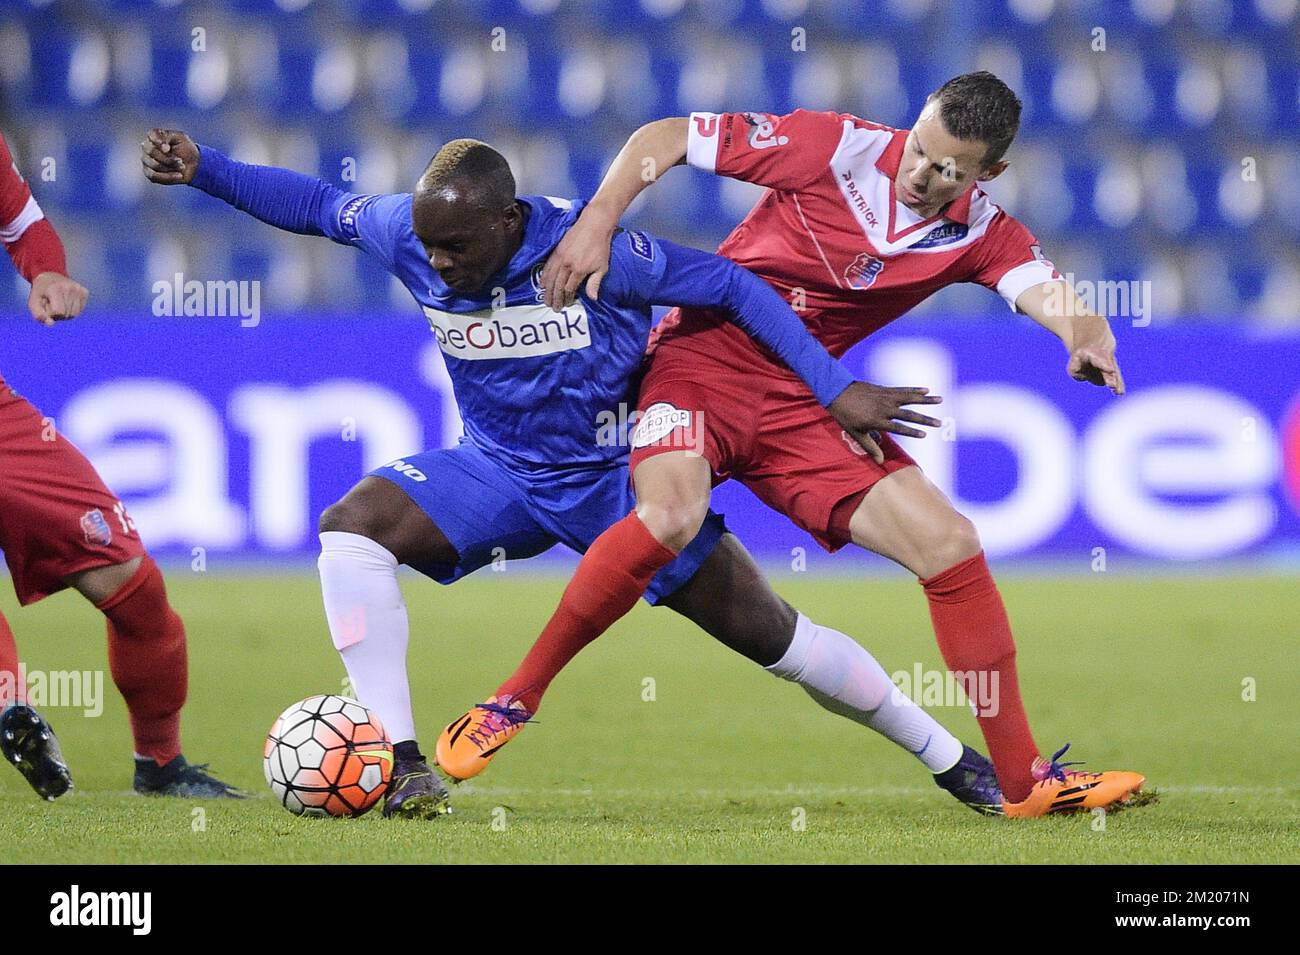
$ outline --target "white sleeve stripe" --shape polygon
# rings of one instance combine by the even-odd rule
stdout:
[[[33,196],[29,196],[26,204],[20,213],[12,222],[0,227],[0,241],[7,245],[17,241],[33,223],[43,218],[43,213]]]
[[[716,172],[716,164],[721,118],[720,114],[698,112],[690,114],[688,126],[687,162],[690,166],[709,172]]]
[[[996,290],[1012,310],[1016,311],[1016,300],[1027,290],[1042,283],[1061,280],[1052,265],[1035,259],[1008,270],[997,283]]]

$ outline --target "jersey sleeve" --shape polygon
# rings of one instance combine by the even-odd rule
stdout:
[[[200,161],[190,184],[275,227],[301,234],[325,236],[341,244],[355,247],[376,257],[391,271],[393,267],[398,230],[408,217],[410,194],[380,195],[360,195],[347,192],[321,179],[286,169],[240,163],[207,146],[200,146]]]
[[[1042,283],[1063,279],[1051,261],[1045,257],[1035,236],[1020,222],[1000,209],[978,243],[978,254],[975,271],[969,280],[997,292],[1014,312],[1016,301],[1023,292]]]
[[[30,281],[43,272],[55,272],[66,275],[67,271],[64,249],[56,231],[45,217],[29,186],[20,173],[4,139],[0,135],[0,240],[22,276]]]
[[[609,270],[601,286],[601,298],[608,297],[620,304],[636,307],[645,307],[656,303],[656,292],[664,277],[667,257],[662,247],[662,241],[644,232],[620,229],[616,231],[611,243]]]
[[[764,281],[726,258],[674,244],[642,232],[616,232],[611,247],[610,266],[600,296],[626,306],[664,305],[713,308],[727,312],[728,319],[777,356],[804,381],[820,403],[828,406],[854,381],[852,374],[825,350],[781,296]]]
[[[382,262],[389,271],[393,270],[400,230],[410,221],[411,194],[392,194],[358,195],[343,193],[330,202],[322,218],[322,230],[327,237],[338,243],[356,248]]]
[[[725,113],[691,113],[688,126],[687,163],[698,169],[780,190],[795,190],[805,187],[826,169],[844,135],[843,122],[836,113],[800,110],[784,115],[747,112]]]
[[[16,241],[31,223],[41,218],[41,211],[35,200],[27,183],[20,174],[4,139],[0,135],[0,238],[7,244]]]

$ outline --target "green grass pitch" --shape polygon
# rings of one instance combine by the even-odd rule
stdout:
[[[716,644],[670,612],[642,606],[578,658],[554,685],[540,716],[476,782],[454,790],[455,814],[435,822],[387,822],[376,812],[358,820],[296,819],[273,801],[261,777],[262,736],[283,706],[311,693],[340,691],[343,672],[325,631],[315,578],[305,574],[238,577],[173,570],[168,585],[191,634],[191,692],[184,725],[187,755],[256,794],[249,801],[194,803],[139,798],[130,793],[130,745],[124,709],[105,673],[104,714],[94,719],[67,708],[48,709],[74,771],[75,792],[51,804],[40,803],[11,768],[0,766],[0,836],[7,862],[521,863],[546,862],[1214,863],[1300,861],[1298,743],[1300,666],[1294,645],[1300,588],[1280,578],[1011,577],[1002,584],[1018,637],[1022,683],[1040,746],[1074,743],[1069,755],[1095,768],[1138,768],[1161,793],[1157,804],[1105,817],[1060,817],[1028,822],[982,819],[944,795],[915,761],[869,732],[819,709],[798,688],[775,679]],[[413,626],[411,676],[425,750],[430,752],[438,727],[491,690],[528,645],[559,596],[562,578],[529,576],[513,564],[503,574],[485,571],[451,589],[404,577]],[[891,671],[940,665],[922,596],[911,580],[797,575],[777,581],[783,595],[819,620],[857,636]],[[68,593],[18,612],[9,593],[3,600],[29,670],[105,669],[102,621],[85,602]],[[934,710],[943,723],[976,746],[981,742],[970,710],[951,706]]]

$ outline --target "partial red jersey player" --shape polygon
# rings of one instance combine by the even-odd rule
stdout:
[[[535,713],[546,686],[575,653],[631,608],[645,583],[630,567],[651,573],[689,539],[705,513],[712,484],[734,477],[832,551],[851,542],[894,560],[917,575],[928,600],[937,641],[950,671],[998,679],[999,701],[978,714],[1010,816],[1107,806],[1131,798],[1145,780],[1135,772],[1075,773],[1039,753],[1020,697],[1011,628],[974,527],[923,474],[890,433],[919,437],[940,422],[907,406],[938,403],[925,389],[876,389],[857,382],[856,407],[876,407],[865,451],[788,371],[710,311],[678,308],[665,317],[650,345],[651,361],[640,392],[641,425],[634,434],[631,462],[638,509],[592,544],[538,642],[489,703]],[[956,77],[930,96],[911,130],[894,129],[847,114],[799,110],[784,116],[756,113],[699,114],[647,124],[629,139],[582,217],[553,253],[543,278],[548,304],[561,308],[584,281],[593,295],[606,271],[613,225],[649,180],[642,174],[684,163],[769,189],[717,251],[761,276],[786,296],[827,350],[838,355],[947,285],[965,281],[983,285],[1057,335],[1067,347],[1069,375],[1124,392],[1108,321],[1087,309],[1047,259],[1030,231],[991,200],[977,185],[1000,174],[1019,123],[1020,102],[998,78],[983,72]],[[440,740],[439,762],[455,775],[465,743]],[[492,710],[478,707],[470,716],[493,729]],[[493,744],[498,748],[524,725],[517,720]],[[786,655],[799,659],[805,650],[792,643]]]
[[[135,747],[134,789],[146,794],[210,797],[236,795],[234,790],[185,760],[181,752],[179,721],[188,686],[184,624],[168,602],[162,574],[143,546],[128,513],[81,452],[55,429],[54,424],[0,378],[0,542],[20,603],[25,605],[72,586],[103,612],[107,622],[109,666],[114,680],[126,703]],[[76,316],[86,304],[88,290],[68,277],[63,245],[13,162],[6,142],[0,136],[0,237],[19,272],[32,284],[28,307],[34,319],[48,326]],[[0,614],[0,750],[44,799],[55,799],[71,786],[70,774],[48,722],[28,703],[13,633]]]

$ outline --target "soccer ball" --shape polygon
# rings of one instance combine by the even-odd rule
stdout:
[[[290,705],[273,724],[264,747],[264,772],[268,785],[284,807],[297,815],[359,817],[375,805],[385,792],[392,773],[393,748],[378,717],[354,699],[336,695],[317,695]]]

